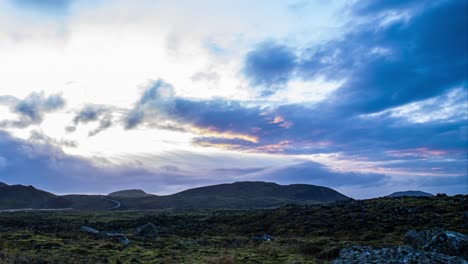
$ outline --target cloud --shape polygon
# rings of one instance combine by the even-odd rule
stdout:
[[[174,89],[171,84],[168,83],[160,79],[150,83],[148,87],[144,90],[142,95],[139,100],[135,105],[133,109],[131,109],[124,121],[126,129],[130,129],[134,128],[145,120],[145,118],[150,118],[154,120],[164,118],[164,114],[170,113],[174,105]]]
[[[63,147],[61,146],[76,148],[79,144],[75,141],[62,139],[58,140],[48,136],[38,131],[32,130],[28,141],[35,143],[42,144],[50,145],[59,147]]]
[[[275,44],[261,45],[246,55],[244,73],[252,84],[283,85],[293,78],[312,80],[319,78],[344,82],[323,104],[323,108],[331,109],[341,115],[349,115],[367,113],[373,113],[436,96],[456,87],[467,89],[466,70],[467,66],[466,55],[467,36],[466,11],[468,7],[466,1],[447,1],[418,3],[418,1],[399,1],[387,3],[389,1],[367,1],[357,3],[352,12],[358,22],[347,26],[352,29],[340,38],[322,44],[306,47],[289,48]],[[384,10],[408,11],[409,19],[396,19],[391,11],[378,16]],[[365,13],[367,20],[359,19]],[[298,54],[296,59],[292,54]]]
[[[15,184],[31,184],[39,188],[58,193],[104,193],[121,189],[138,188],[157,193],[170,193],[193,187],[244,180],[253,180],[272,181],[284,184],[301,183],[321,185],[345,190],[350,189],[372,191],[368,193],[355,193],[360,197],[372,197],[377,189],[381,193],[383,189],[409,186],[447,193],[466,192],[466,182],[462,176],[450,177],[443,177],[421,176],[408,178],[401,182],[384,174],[372,173],[338,172],[316,162],[306,161],[281,167],[274,166],[273,160],[268,161],[260,157],[255,157],[247,161],[241,160],[236,156],[223,156],[202,155],[179,152],[170,153],[164,156],[165,160],[172,159],[183,167],[168,165],[151,168],[144,164],[148,162],[154,164],[154,157],[135,157],[137,161],[141,158],[143,162],[129,163],[115,163],[109,160],[97,157],[87,159],[77,156],[68,155],[61,150],[56,141],[38,134],[31,135],[39,140],[26,141],[14,138],[4,132],[0,131],[0,181]],[[204,164],[204,168],[190,167],[188,171],[185,167],[187,162]],[[226,167],[221,164],[230,164],[231,167]]]
[[[99,126],[88,133],[89,136],[94,136],[99,133],[109,128],[113,125],[112,117],[109,115],[105,115],[99,122]]]
[[[334,187],[351,186],[376,186],[385,184],[391,178],[385,174],[368,173],[342,172],[334,171],[320,163],[319,163],[309,161],[268,172],[265,176],[272,181],[283,183],[306,183],[324,186]]]
[[[66,127],[67,132],[74,132],[79,124],[86,124],[92,122],[98,122],[98,126],[93,130],[89,131],[88,136],[94,136],[99,133],[109,128],[113,125],[113,121],[112,112],[118,109],[115,107],[100,105],[91,105],[91,104],[83,107],[76,115],[73,119],[73,126]]]
[[[202,82],[200,81],[212,82],[218,85],[220,78],[219,74],[215,72],[210,71],[208,72],[198,72],[194,74],[191,78],[192,81],[195,82]]]
[[[115,164],[104,159],[95,157],[91,160],[76,156],[69,155],[63,152],[57,144],[47,137],[43,137],[38,134],[32,135],[39,140],[27,141],[14,138],[7,133],[0,131],[0,155],[2,162],[0,169],[0,180],[10,183],[33,185],[53,192],[64,193],[103,193],[125,188],[141,188],[151,192],[165,192],[172,189],[179,190],[190,186],[207,184],[216,180],[197,173],[164,169],[158,170],[148,169],[137,165]]]
[[[247,53],[244,66],[243,67],[243,72],[253,86],[259,85],[271,89],[285,84],[291,77],[296,64],[297,57],[289,47],[272,42],[265,42],[260,44],[253,50]]]
[[[34,92],[29,95],[25,98],[21,100],[11,96],[4,96],[0,97],[0,104],[8,105],[11,111],[19,115],[20,119],[18,120],[6,120],[0,121],[0,127],[26,127],[35,124],[40,124],[43,120],[45,114],[56,111],[63,108],[65,105],[65,101],[61,94],[54,94],[47,96],[42,92],[38,93]]]
[[[84,123],[85,124],[89,122],[96,121],[98,120],[101,115],[105,112],[107,112],[107,109],[102,106],[96,105],[86,105],[83,109],[78,112],[78,113],[73,119],[74,124],[77,125],[80,123]]]
[[[126,129],[131,129],[143,123],[149,123],[156,127],[163,128],[167,126],[163,122],[171,122],[177,125],[169,124],[169,128],[173,127],[182,128],[179,126],[190,126],[197,133],[227,133],[239,131],[238,125],[242,124],[243,128],[247,130],[251,127],[262,114],[258,107],[244,107],[240,101],[225,100],[221,99],[207,100],[193,100],[180,97],[174,95],[174,88],[168,83],[162,80],[157,80],[149,85],[148,88],[144,90],[142,95],[125,117],[124,121]]]
[[[455,166],[459,170],[466,169],[465,147],[467,143],[466,130],[466,120],[463,116],[449,120],[445,118],[424,120],[423,122],[414,122],[401,116],[388,113],[373,115],[342,116],[331,110],[323,109],[321,104],[308,106],[309,105],[294,104],[264,107],[252,106],[240,101],[219,99],[203,100],[195,100],[175,96],[170,85],[165,83],[165,88],[170,90],[162,93],[158,90],[163,84],[159,81],[147,88],[126,118],[128,128],[143,124],[164,129],[163,124],[172,124],[168,127],[183,127],[185,131],[199,134],[191,140],[194,145],[246,152],[286,154],[309,154],[340,153],[343,157],[366,159],[371,162],[381,161],[386,162],[400,160],[399,165],[393,163],[381,167],[388,168],[394,167],[400,171],[412,171],[411,166],[418,167],[421,171],[426,170],[426,174],[436,173],[449,175],[453,173],[449,166]],[[453,160],[436,172],[431,169],[434,162],[448,160]],[[449,96],[443,93],[435,102],[439,101]],[[453,104],[465,103],[454,100]]]

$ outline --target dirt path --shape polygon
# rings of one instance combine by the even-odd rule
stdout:
[[[116,204],[114,207],[108,208],[110,210],[116,209],[120,207],[121,205],[121,203],[115,200],[104,197],[99,197],[102,199],[113,202]]]

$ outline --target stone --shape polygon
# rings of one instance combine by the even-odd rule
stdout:
[[[406,233],[405,238],[405,243],[414,247],[420,249],[427,251],[431,251],[454,256],[459,256],[468,257],[468,236],[457,232],[440,229],[432,229],[430,230],[425,230],[419,231],[411,230]]]
[[[263,235],[258,235],[253,237],[253,240],[257,242],[268,242],[273,240],[273,237],[271,235],[265,234]]]
[[[81,226],[80,229],[80,231],[87,233],[98,235],[100,234],[100,231],[97,230],[91,227],[85,226]]]
[[[434,252],[420,251],[422,250],[415,249],[409,246],[397,246],[386,248],[375,248],[367,246],[355,246],[347,248],[341,250],[338,258],[331,263],[336,264],[361,263],[379,263],[383,264],[404,263],[422,263],[445,264],[468,264],[463,258],[456,256],[450,256]]]

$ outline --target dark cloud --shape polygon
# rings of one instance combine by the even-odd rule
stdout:
[[[126,129],[130,129],[134,128],[141,123],[148,119],[152,119],[154,120],[163,118],[162,114],[169,113],[173,107],[174,103],[174,91],[173,86],[163,80],[158,80],[151,83],[148,88],[144,90],[142,95],[139,100],[127,115],[124,121]]]
[[[101,115],[105,112],[107,112],[107,109],[101,106],[95,105],[88,105],[78,112],[78,113],[73,119],[74,124],[77,125],[80,123],[84,123],[85,124],[92,121],[97,121]]]
[[[271,88],[285,84],[290,79],[296,64],[297,57],[289,47],[271,42],[265,42],[260,44],[246,55],[243,71],[246,76],[252,85],[259,85]]]
[[[106,115],[101,119],[99,121],[98,127],[94,129],[88,133],[89,136],[93,136],[109,128],[113,125],[113,123],[111,115]]]
[[[159,127],[164,127],[163,122],[169,120],[176,122],[180,124],[189,125],[205,129],[211,129],[215,132],[224,132],[235,131],[237,125],[242,124],[246,128],[255,123],[261,114],[258,108],[246,108],[240,102],[220,99],[210,100],[193,100],[176,97],[172,86],[162,80],[157,80],[145,90],[139,100],[129,112],[124,121],[126,129],[131,129],[144,122],[155,123]]]
[[[72,147],[74,148],[78,146],[77,142],[75,141],[62,139],[58,140],[50,137],[38,131],[31,131],[31,132],[30,136],[28,140],[31,142],[42,144],[50,145],[54,145],[59,147],[63,146],[68,147]]]
[[[292,78],[308,80],[324,77],[330,80],[345,80],[341,87],[324,102],[322,107],[337,112],[342,115],[377,112],[390,108],[433,97],[457,86],[466,88],[466,71],[467,67],[466,50],[468,33],[466,20],[468,7],[467,1],[434,1],[429,4],[413,1],[360,1],[354,7],[354,15],[365,13],[374,18],[362,23],[349,25],[350,31],[341,38],[320,45],[297,49],[293,49],[273,44],[260,46],[246,55],[244,74],[255,84],[282,85]],[[384,10],[398,10],[400,9],[409,10],[410,19],[395,19],[395,13],[384,16],[374,16]],[[416,5],[420,7],[415,10],[408,8]],[[292,57],[294,53],[299,53],[298,58]]]
[[[141,163],[132,165],[118,165],[101,158],[85,159],[81,157],[68,155],[61,150],[58,146],[54,146],[56,140],[37,134],[33,136],[39,140],[27,141],[13,138],[6,133],[0,131],[0,181],[14,184],[31,184],[37,187],[58,193],[104,193],[120,189],[137,188],[156,193],[174,192],[193,187],[214,184],[237,181],[241,179],[257,180],[272,181],[285,184],[294,183],[305,183],[340,188],[364,188],[368,190],[385,188],[394,182],[390,177],[382,174],[336,172],[321,164],[313,162],[305,162],[277,169],[273,169],[269,167],[216,167],[206,170],[189,172],[172,165],[166,165],[154,170],[145,169]],[[404,184],[409,184],[413,187],[426,187],[434,192],[466,193],[466,182],[462,176],[446,177],[419,176],[406,180]],[[182,153],[174,153],[175,157],[184,161],[191,158]],[[209,157],[218,163],[224,160],[214,157]],[[359,197],[370,197],[360,193]],[[98,165],[98,161],[106,165]]]
[[[4,96],[0,98],[0,104],[4,104],[9,106],[12,112],[16,113],[20,116],[20,120],[6,120],[0,121],[0,126],[7,127],[11,126],[14,127],[26,127],[33,124],[38,124],[42,122],[45,114],[61,109],[65,106],[65,101],[60,94],[55,94],[47,96],[42,92],[40,93],[32,93],[22,100],[16,98],[11,96]]]
[[[74,132],[79,124],[86,124],[92,122],[98,122],[98,126],[87,134],[90,136],[93,136],[109,128],[113,125],[112,113],[115,109],[114,107],[99,105],[86,105],[83,109],[79,111],[73,119],[73,126],[66,127],[67,132]]]
[[[415,181],[419,184],[423,186],[429,186],[433,187],[442,186],[459,186],[459,187],[462,191],[459,193],[468,193],[468,175],[466,174],[464,175],[451,176],[439,177],[423,177],[419,179],[415,179]]]
[[[467,138],[466,114],[450,119],[445,118],[421,123],[411,122],[403,118],[385,114],[374,116],[341,116],[333,112],[324,111],[320,105],[308,106],[296,104],[265,108],[249,106],[237,101],[217,99],[207,100],[192,100],[173,96],[163,97],[153,86],[146,91],[126,120],[134,120],[131,115],[138,112],[138,123],[155,123],[172,122],[178,126],[190,126],[202,135],[193,139],[193,143],[197,145],[252,152],[280,153],[289,154],[342,153],[351,159],[355,157],[367,157],[368,161],[413,160],[417,159],[420,165],[430,166],[426,159],[452,159],[465,162]],[[467,167],[461,162],[456,165],[460,170]],[[458,102],[465,106],[465,102]]]
[[[24,184],[31,185],[57,193],[104,193],[120,189],[137,188],[153,192],[165,192],[169,189],[181,190],[196,185],[200,186],[211,183],[217,180],[202,175],[176,170],[163,169],[159,170],[149,170],[137,165],[118,165],[96,157],[89,159],[66,154],[57,146],[52,145],[50,138],[39,135],[33,135],[40,140],[26,141],[14,138],[4,132],[0,131],[0,181],[15,184]],[[97,165],[98,160],[109,163],[104,165]]]
[[[362,186],[376,186],[385,184],[391,178],[383,174],[367,173],[339,172],[332,170],[322,164],[314,162],[305,162],[302,163],[286,167],[266,174],[272,181],[284,183],[305,183],[332,187],[353,186],[357,185]]]
[[[232,174],[236,175],[244,175],[253,173],[257,173],[263,171],[267,169],[267,167],[259,167],[257,168],[220,168],[215,170],[216,172],[220,172]]]

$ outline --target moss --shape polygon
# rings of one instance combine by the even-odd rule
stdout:
[[[354,244],[385,246],[402,244],[405,232],[411,229],[424,229],[440,227],[464,233],[468,231],[463,212],[468,211],[467,196],[454,197],[409,198],[388,198],[359,201],[349,201],[326,205],[291,205],[271,210],[159,211],[82,211],[19,213],[0,214],[0,263],[182,263],[327,263],[334,259],[342,248]],[[78,231],[80,226],[86,224],[100,230],[116,230],[127,234],[132,241],[128,247],[111,240],[92,237]],[[132,232],[135,228],[151,221],[158,226],[159,237],[154,239],[141,238],[132,236]],[[274,240],[262,242],[252,238],[266,234],[272,236]]]

